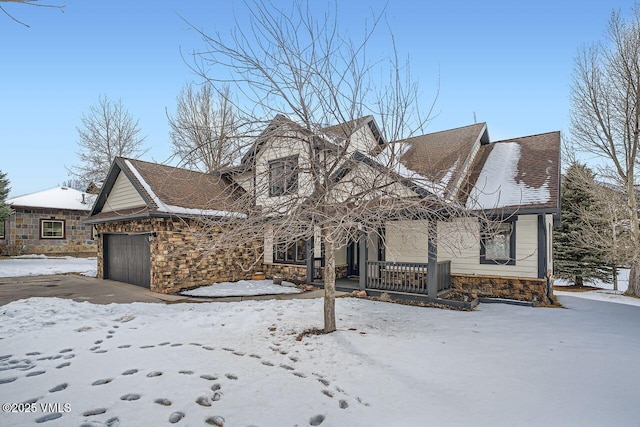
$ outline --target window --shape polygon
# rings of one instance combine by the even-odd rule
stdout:
[[[269,162],[269,197],[280,196],[296,193],[298,188],[298,173],[297,171],[298,161],[296,156],[275,160]]]
[[[5,221],[0,221],[0,239],[5,239]]]
[[[40,239],[65,239],[65,220],[53,220],[55,219],[48,220],[40,219]]]
[[[306,264],[306,249],[305,240],[301,239],[293,243],[278,243],[274,245],[273,253],[274,262],[287,263],[302,264]]]
[[[484,224],[482,232],[482,238],[480,250],[480,264],[494,264],[515,265],[515,219],[512,220],[499,223]]]

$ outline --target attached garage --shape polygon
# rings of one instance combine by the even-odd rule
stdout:
[[[150,289],[150,234],[103,234],[103,254],[104,278],[136,285]]]

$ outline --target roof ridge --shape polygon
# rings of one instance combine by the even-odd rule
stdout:
[[[560,133],[561,131],[559,130],[555,130],[557,131],[553,131],[540,133],[529,135],[500,140],[491,142],[491,144],[509,142],[514,142],[512,141],[528,138],[537,137],[545,135],[547,135],[555,133]]]

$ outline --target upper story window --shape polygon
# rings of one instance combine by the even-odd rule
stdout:
[[[60,220],[50,219],[52,220],[40,219],[40,239],[65,239],[65,220]]]
[[[516,251],[515,252],[516,240],[516,225],[515,218],[498,224],[493,223],[490,225],[484,224],[481,237],[480,258],[480,263],[485,264],[492,264],[515,265]]]
[[[293,156],[285,158],[273,160],[269,162],[269,197],[280,196],[297,193],[298,188],[298,161],[297,156]]]

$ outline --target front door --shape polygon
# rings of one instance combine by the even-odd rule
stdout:
[[[353,241],[348,244],[347,250],[347,276],[359,276],[359,245],[357,241]]]

